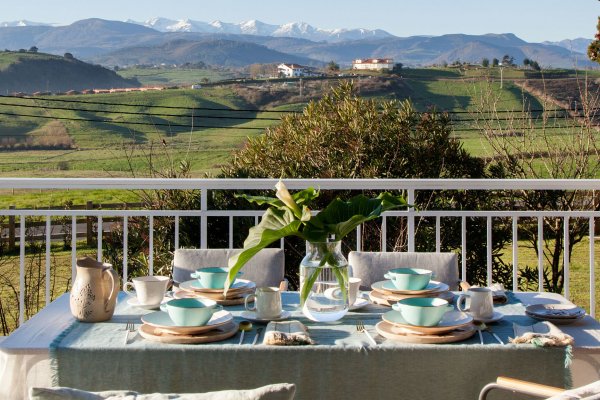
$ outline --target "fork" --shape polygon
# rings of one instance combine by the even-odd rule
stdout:
[[[135,325],[133,321],[127,321],[126,326],[126,331],[124,344],[127,345],[129,340],[129,333],[134,332],[135,332]]]
[[[356,327],[357,331],[361,333],[365,333],[368,338],[373,345],[377,346],[377,343],[369,333],[366,329],[363,322],[359,320],[359,321],[356,322]]]
[[[261,328],[260,326],[257,330],[256,334],[252,343],[252,345],[256,345],[261,334],[263,330],[262,326]]]

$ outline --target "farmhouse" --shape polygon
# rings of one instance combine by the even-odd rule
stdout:
[[[394,59],[384,58],[386,59],[359,59],[353,60],[352,65],[353,63],[353,69],[360,70],[392,70],[394,65]]]
[[[279,74],[288,77],[298,77],[307,76],[311,75],[311,71],[309,67],[304,66],[297,64],[289,64],[283,63],[278,65],[277,69]]]

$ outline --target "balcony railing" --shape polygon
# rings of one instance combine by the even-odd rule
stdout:
[[[100,261],[103,256],[103,218],[121,218],[123,226],[123,255],[122,278],[125,283],[128,278],[128,219],[132,217],[147,217],[149,222],[148,241],[149,245],[148,260],[150,275],[154,270],[154,217],[172,217],[174,226],[174,248],[179,248],[180,219],[184,217],[200,218],[200,240],[196,247],[207,248],[208,238],[208,219],[214,217],[227,217],[229,222],[228,245],[233,248],[234,219],[241,217],[254,217],[257,222],[263,212],[252,210],[213,210],[208,208],[207,198],[209,191],[272,190],[277,181],[273,179],[60,179],[4,178],[0,181],[0,190],[15,189],[48,189],[161,190],[199,190],[201,195],[200,210],[122,210],[6,209],[0,210],[0,216],[13,216],[19,219],[18,229],[20,256],[19,287],[19,324],[24,321],[26,221],[28,217],[46,217],[45,302],[50,302],[51,229],[53,217],[71,218],[71,273],[74,278],[76,261],[78,217],[96,217],[98,222],[97,257]],[[381,251],[388,251],[386,240],[388,218],[406,217],[407,239],[407,251],[415,251],[415,228],[420,218],[435,219],[436,252],[441,250],[441,218],[458,218],[461,222],[461,253],[465,255],[469,244],[467,240],[467,218],[484,218],[487,222],[487,251],[486,278],[488,283],[492,283],[492,235],[494,219],[512,220],[512,262],[513,290],[517,291],[519,258],[518,229],[520,219],[537,220],[538,250],[538,290],[543,292],[544,252],[543,218],[556,217],[564,220],[564,250],[563,254],[564,282],[563,293],[568,299],[570,295],[569,219],[584,218],[589,220],[589,313],[595,317],[595,261],[594,236],[595,218],[600,217],[600,212],[592,210],[553,210],[547,211],[525,210],[420,210],[412,209],[386,212],[381,219]],[[442,190],[453,191],[539,191],[543,190],[592,191],[600,190],[600,180],[516,180],[426,179],[421,180],[399,179],[362,179],[358,180],[338,179],[291,179],[285,181],[289,189],[301,189],[311,186],[324,190],[383,190],[404,191],[410,204],[414,203],[416,194],[420,191]],[[461,278],[467,277],[467,257],[461,257]],[[356,234],[356,248],[362,249],[360,226]]]

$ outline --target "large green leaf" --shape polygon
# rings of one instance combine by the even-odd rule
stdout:
[[[253,227],[249,230],[249,234],[244,243],[244,247],[243,251],[229,259],[228,264],[230,268],[225,289],[225,293],[243,265],[262,249],[274,242],[284,237],[292,235],[303,237],[302,233],[299,230],[302,225],[302,221],[298,220],[295,216],[292,211],[286,208],[281,210],[270,208],[264,214],[259,224]]]
[[[376,198],[368,198],[362,194],[354,197],[348,201],[343,201],[338,198],[334,200],[322,211],[310,220],[305,233],[309,240],[315,240],[315,238],[322,238],[332,234],[335,236],[335,240],[340,240],[355,229],[359,225],[365,222],[379,217],[382,212],[395,208],[406,207],[407,203],[402,196],[394,196],[388,193],[382,193]]]

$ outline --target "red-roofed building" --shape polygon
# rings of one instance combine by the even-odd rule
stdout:
[[[311,74],[309,67],[304,66],[297,64],[289,64],[283,63],[278,65],[278,73],[286,77],[298,77],[307,76]]]
[[[392,70],[394,66],[394,59],[384,58],[386,59],[359,59],[353,60],[353,69],[360,70]]]

